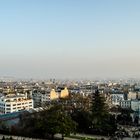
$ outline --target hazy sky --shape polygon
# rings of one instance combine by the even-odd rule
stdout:
[[[9,76],[31,78],[94,78],[99,77],[103,78],[110,77],[136,77],[140,78],[140,0],[4,0],[0,2],[0,76]]]

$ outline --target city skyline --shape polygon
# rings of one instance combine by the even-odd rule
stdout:
[[[0,66],[1,64],[0,76],[11,76],[19,78],[97,78],[95,77],[104,78],[112,78],[125,77],[140,78],[140,68],[139,64],[140,56],[139,54],[140,50],[140,43],[139,39],[140,33],[140,26],[139,28],[140,20],[139,18],[140,14],[140,1],[136,0],[119,0],[115,1],[109,0],[103,1],[105,0],[72,0],[68,1],[62,0],[45,1],[29,0],[22,1],[14,0],[12,1],[8,0],[6,1],[0,1]]]

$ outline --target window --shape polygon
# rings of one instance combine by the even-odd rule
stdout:
[[[10,113],[8,110],[6,113]]]

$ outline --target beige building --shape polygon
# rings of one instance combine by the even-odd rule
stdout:
[[[53,89],[52,89],[50,93],[50,100],[54,100],[59,98],[59,96],[57,92]]]
[[[40,91],[33,92],[33,97],[32,95],[34,102],[34,107],[39,107],[43,105],[45,104],[43,103],[49,102],[53,100],[56,100],[60,98],[64,98],[69,96],[69,93],[67,88],[66,87],[63,91],[62,89],[60,93],[55,91],[55,89],[51,89],[50,91],[44,90],[42,91],[44,92]]]
[[[137,99],[137,92],[133,92],[131,90],[128,94],[128,100],[133,100]]]
[[[55,100],[59,98],[59,94],[53,89],[51,91],[47,91],[47,90],[33,92],[32,96],[34,101],[34,107],[38,107],[42,106],[45,102],[49,102],[53,100]]]
[[[69,93],[67,88],[65,86],[65,89],[61,91],[60,96],[60,98],[65,98],[69,96]]]

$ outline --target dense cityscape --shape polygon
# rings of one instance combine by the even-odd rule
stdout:
[[[44,80],[33,80],[28,80],[28,81],[1,80],[0,85],[0,131],[4,134],[16,135],[29,137],[38,138],[52,139],[57,138],[57,134],[62,134],[62,138],[67,137],[72,138],[72,136],[76,138],[76,133],[81,134],[93,135],[93,139],[96,138],[94,135],[100,135],[105,139],[134,138],[138,138],[140,135],[139,131],[140,119],[140,81],[135,79],[131,79],[125,80],[122,79],[118,80],[75,80],[58,80],[54,79]]]
[[[140,64],[139,66],[140,56],[140,0],[0,0],[0,140],[140,140]]]

